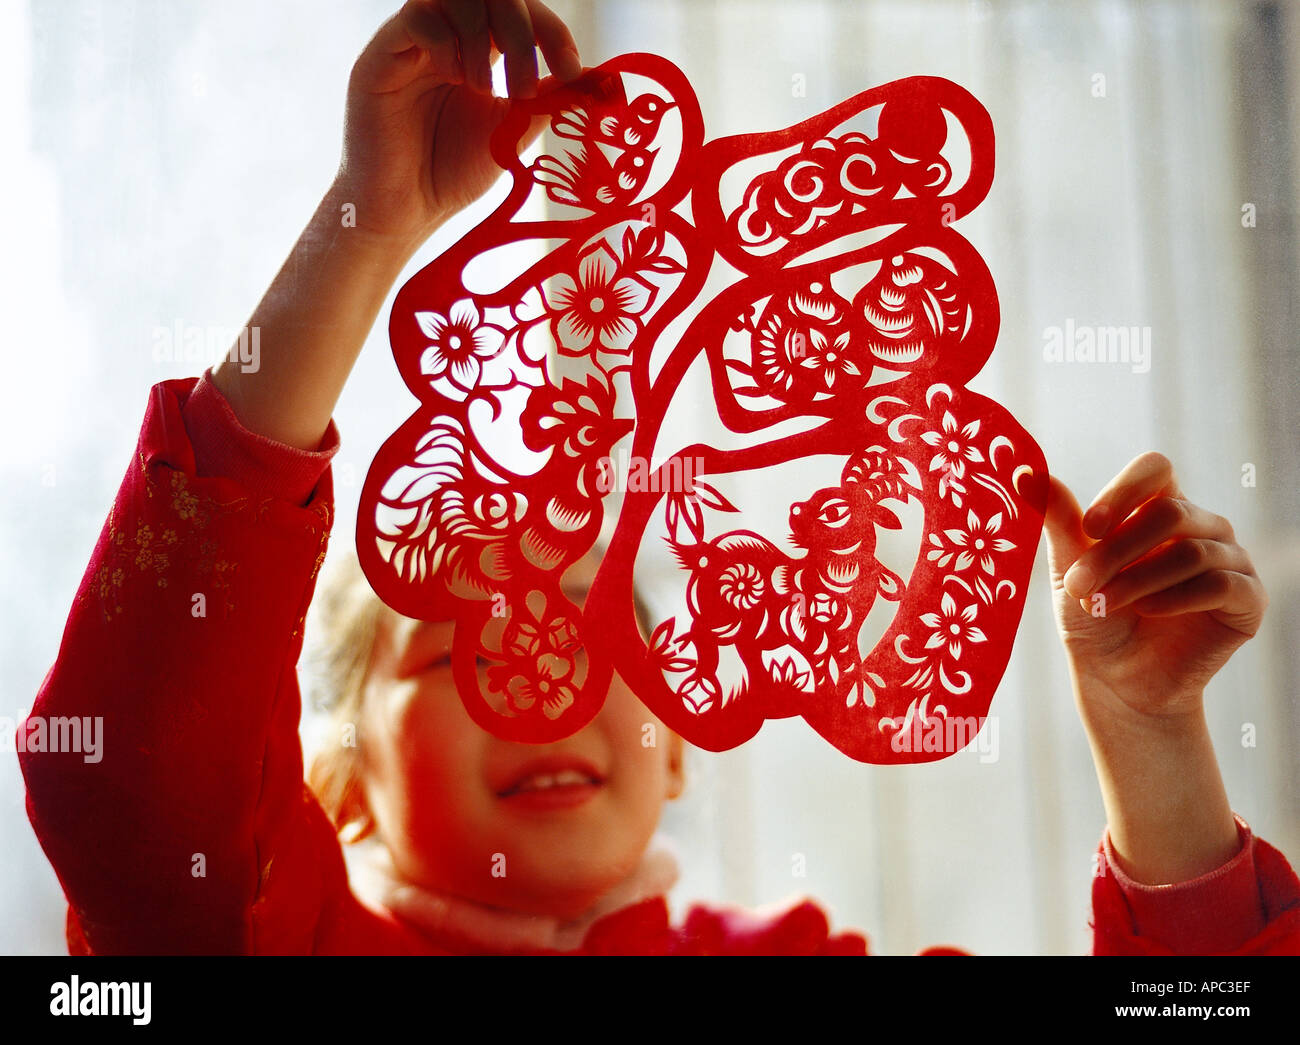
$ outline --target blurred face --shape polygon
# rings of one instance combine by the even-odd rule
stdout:
[[[569,917],[581,912],[636,868],[657,826],[663,802],[680,792],[682,743],[639,702],[616,674],[602,710],[587,727],[565,740],[540,746],[496,739],[472,721],[456,691],[450,661],[453,624],[416,621],[390,612],[380,633],[364,700],[359,747],[362,780],[380,839],[389,847],[397,873],[414,884],[515,911]]]

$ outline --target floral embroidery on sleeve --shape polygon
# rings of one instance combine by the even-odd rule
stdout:
[[[98,595],[107,621],[111,621],[124,612],[120,598],[128,576],[140,575],[152,579],[156,588],[167,588],[171,570],[179,561],[193,565],[195,579],[211,576],[211,594],[220,594],[225,614],[234,609],[228,598],[229,579],[238,564],[219,557],[220,542],[205,534],[215,514],[241,511],[249,502],[247,495],[225,503],[190,489],[191,476],[177,469],[150,469],[141,451],[137,458],[145,480],[146,496],[151,499],[160,493],[177,526],[164,526],[160,520],[122,523],[116,503],[109,513],[107,551],[91,582],[79,598],[91,591]]]

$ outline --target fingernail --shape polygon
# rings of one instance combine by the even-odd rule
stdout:
[[[1092,507],[1084,516],[1082,524],[1085,533],[1095,538],[1099,537],[1105,532],[1109,519],[1110,511],[1109,506],[1103,504]]]
[[[1063,583],[1067,592],[1075,597],[1081,598],[1091,593],[1095,582],[1095,575],[1089,567],[1076,563],[1068,569],[1063,579]]]

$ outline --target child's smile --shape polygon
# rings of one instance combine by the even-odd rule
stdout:
[[[362,776],[371,813],[398,872],[411,883],[493,906],[529,913],[571,915],[584,909],[634,870],[656,829],[664,800],[679,792],[681,740],[649,712],[615,674],[602,709],[586,727],[562,741],[546,745],[518,743],[491,736],[472,720],[455,687],[449,655],[455,626],[449,622],[420,622],[394,614],[380,636],[358,731]]]
[[[576,756],[552,755],[529,759],[508,775],[506,783],[495,792],[497,796],[511,811],[528,814],[554,812],[574,809],[585,805],[597,796],[604,784],[605,776],[587,760]]]

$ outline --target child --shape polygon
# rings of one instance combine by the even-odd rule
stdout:
[[[356,748],[333,749],[304,783],[295,664],[334,513],[329,463],[340,442],[331,414],[374,317],[406,262],[446,217],[482,194],[497,174],[486,141],[508,103],[490,95],[491,46],[503,51],[509,93],[527,97],[539,90],[535,46],[561,81],[582,71],[565,25],[539,2],[409,2],[379,30],[351,71],[343,159],[332,186],[250,322],[261,329],[261,368],[245,373],[234,363],[152,388],[139,444],[76,597],[56,662],[42,684],[32,716],[103,716],[103,760],[28,750],[20,755],[31,821],[69,899],[68,942],[71,953],[829,953],[866,953],[862,935],[831,932],[824,914],[810,902],[773,917],[699,907],[673,926],[663,897],[672,881],[672,860],[651,843],[663,801],[681,790],[681,741],[641,747],[646,711],[617,679],[601,714],[572,738],[539,747],[502,742],[474,727],[454,693],[446,659],[450,624],[409,621],[381,606],[358,575],[328,592],[331,626],[342,631],[331,669],[341,722],[355,726]],[[1127,465],[1083,513],[1067,487],[1053,479],[1046,527],[1056,611],[1108,816],[1094,887],[1094,953],[1300,953],[1300,884],[1284,858],[1231,813],[1203,717],[1203,686],[1260,625],[1267,596],[1226,521],[1184,500],[1167,459],[1151,452]],[[339,836],[370,848],[349,878]],[[342,205],[354,206],[358,226],[339,230]],[[1089,612],[1096,591],[1107,597],[1104,617]]]

